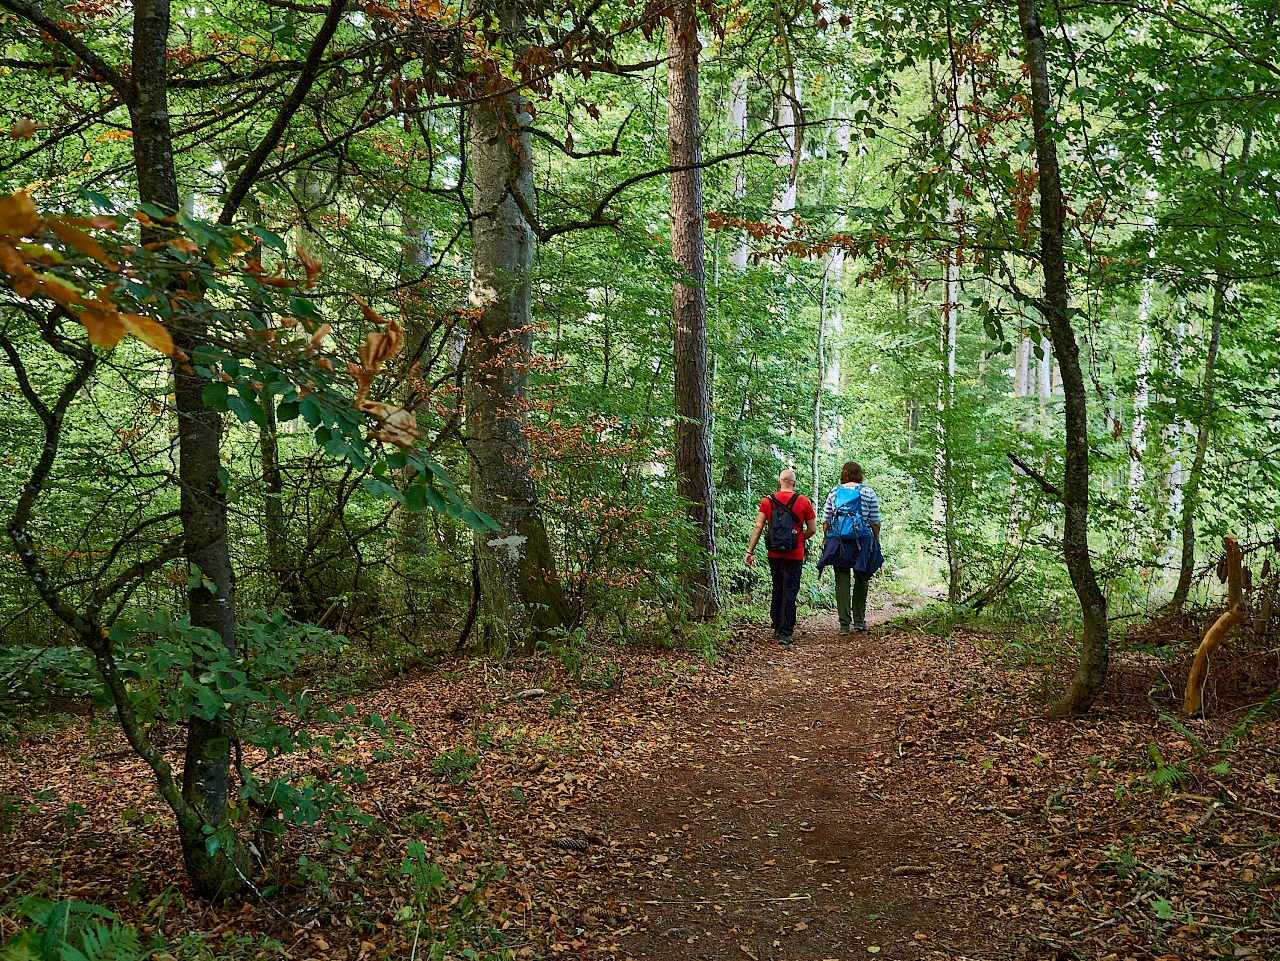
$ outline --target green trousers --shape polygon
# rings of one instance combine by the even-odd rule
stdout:
[[[853,622],[861,622],[865,621],[869,579],[861,575],[856,575],[850,570],[834,569],[835,593],[839,622],[842,628],[849,628]]]

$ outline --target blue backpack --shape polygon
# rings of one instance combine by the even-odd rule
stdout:
[[[831,533],[843,540],[857,539],[869,532],[864,520],[861,505],[862,484],[852,489],[842,486],[836,487]]]

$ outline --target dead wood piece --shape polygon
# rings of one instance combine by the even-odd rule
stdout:
[[[517,693],[505,696],[500,698],[500,702],[505,703],[514,701],[534,698],[544,696],[547,692],[541,688],[530,688]]]
[[[1242,622],[1246,613],[1243,594],[1243,580],[1241,566],[1241,552],[1237,539],[1228,534],[1224,538],[1226,578],[1228,585],[1228,608],[1207,631],[1197,650],[1187,682],[1182,710],[1183,716],[1193,716],[1203,711],[1203,691],[1208,672],[1208,659],[1224,641],[1229,632]]]

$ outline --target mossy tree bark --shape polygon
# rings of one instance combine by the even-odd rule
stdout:
[[[228,545],[226,500],[220,479],[221,416],[202,399],[207,381],[188,360],[177,359],[173,367],[178,425],[180,513],[184,539],[184,557],[200,572],[187,596],[192,627],[213,631],[232,654],[236,651],[235,587]],[[204,828],[217,828],[227,820],[231,769],[232,721],[223,714],[210,719],[190,717],[180,797],[188,811],[176,811],[185,866],[197,894],[214,899],[235,895],[245,887],[247,859],[238,844],[209,851]],[[167,47],[170,24],[170,0],[136,0],[134,13],[132,56],[133,95],[129,107],[140,200],[172,213],[180,209],[167,100]],[[207,337],[206,328],[195,313],[179,315],[172,325],[174,344],[190,358]]]
[[[1065,254],[1065,208],[1054,134],[1046,45],[1035,0],[1017,0],[1018,13],[1025,44],[1032,91],[1032,120],[1039,176],[1041,246],[1040,257],[1045,277],[1045,294],[1039,306],[1049,328],[1054,352],[1058,358],[1063,382],[1065,417],[1065,467],[1062,494],[1064,513],[1064,559],[1083,612],[1081,647],[1076,673],[1065,695],[1050,710],[1055,716],[1087,713],[1105,683],[1109,661],[1107,605],[1094,571],[1088,546],[1089,454],[1087,423],[1087,397],[1076,338],[1071,322]]]
[[[518,91],[506,90],[472,104],[468,116],[469,172],[472,190],[472,268],[469,297],[473,312],[466,352],[465,429],[472,503],[495,520],[499,529],[475,535],[481,596],[478,638],[481,648],[500,655],[512,647],[528,648],[539,634],[568,624],[569,614],[531,471],[531,452],[528,437],[528,373],[533,337],[530,282],[535,246],[534,230],[523,211],[536,208],[528,102]],[[521,5],[511,0],[478,3],[472,14],[493,21],[515,50],[521,46],[524,27]]]

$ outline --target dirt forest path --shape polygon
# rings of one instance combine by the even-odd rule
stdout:
[[[632,861],[618,866],[599,897],[624,908],[635,928],[619,941],[625,955],[641,961],[688,959],[786,959],[929,958],[961,953],[968,957],[1001,957],[996,937],[973,904],[984,868],[965,856],[965,816],[934,803],[917,805],[880,794],[876,772],[903,748],[898,740],[908,705],[898,682],[909,672],[883,623],[910,605],[894,601],[867,615],[873,631],[841,638],[835,613],[820,613],[801,624],[793,648],[772,644],[763,630],[734,658],[733,680],[689,712],[670,718],[671,756],[630,783],[618,781],[578,812],[630,852]]]

